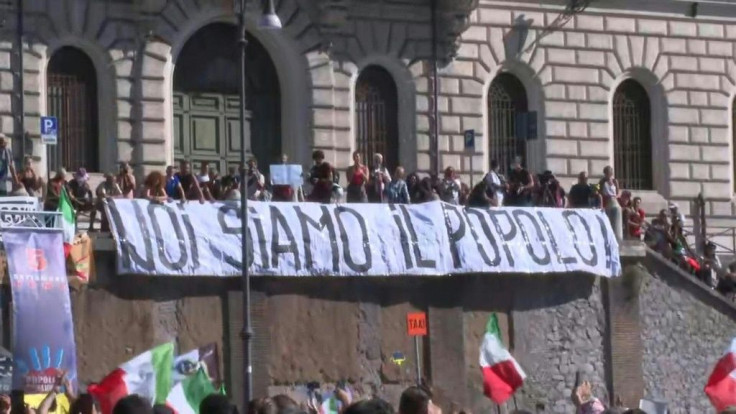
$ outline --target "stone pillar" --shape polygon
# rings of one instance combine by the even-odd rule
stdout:
[[[643,359],[643,348],[639,307],[639,292],[645,271],[638,262],[646,256],[646,249],[642,242],[624,242],[621,246],[621,257],[623,269],[622,277],[615,279],[604,279],[602,292],[606,314],[606,338],[605,342],[607,367],[606,366],[608,392],[612,403],[620,398],[626,407],[638,407],[639,401],[644,396]]]
[[[468,391],[466,366],[465,362],[464,320],[462,306],[454,307],[429,307],[428,312],[429,358],[424,357],[425,361],[430,360],[431,364],[423,369],[430,374],[432,388],[436,390],[438,401],[446,407],[451,403],[467,406],[468,402],[467,389]]]

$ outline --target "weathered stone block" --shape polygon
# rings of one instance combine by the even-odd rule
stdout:
[[[556,48],[548,48],[546,52],[547,52],[547,58],[548,62],[552,63],[556,63],[573,65],[575,62],[575,50]]]
[[[606,34],[601,34],[593,33],[591,34],[587,34],[587,43],[588,47],[594,49],[598,49],[611,50],[613,47],[613,36]]]
[[[462,35],[463,40],[470,41],[487,42],[488,31],[486,26],[476,25],[478,26],[470,26]]]
[[[731,140],[730,132],[728,128],[713,127],[709,128],[710,136],[710,142],[713,144],[728,144]]]
[[[698,23],[698,36],[702,37],[717,38],[724,38],[724,26],[720,24],[702,23]]]
[[[589,122],[589,136],[592,138],[607,138],[609,135],[609,126],[608,122]]]
[[[548,35],[541,38],[540,44],[544,46],[552,46],[565,47],[565,37],[563,32],[557,31],[558,32],[553,32]]]
[[[704,127],[690,127],[690,141],[694,143],[708,143],[709,139],[709,129]]]
[[[698,39],[687,39],[687,52],[691,54],[702,55],[707,54],[706,45],[706,41]]]
[[[461,119],[461,131],[464,131],[472,129],[476,131],[476,140],[483,132],[483,118],[479,116],[463,116]],[[479,143],[476,143],[476,147],[480,145]]]
[[[713,58],[701,57],[698,58],[699,64],[699,70],[704,72],[717,73],[724,73],[726,69],[725,63],[725,59],[719,58]]]
[[[639,32],[646,34],[653,34],[666,35],[668,30],[667,25],[667,21],[663,20],[645,19],[639,19],[638,24]]]
[[[553,101],[547,100],[545,103],[545,113],[547,117],[552,118],[577,118],[577,106],[573,103],[562,101]]]
[[[589,166],[588,160],[584,159],[568,159],[568,174],[573,175],[580,174],[578,173],[585,171],[587,174]]]
[[[567,174],[568,169],[567,166],[567,158],[551,157],[547,157],[546,161],[547,163],[547,168],[555,174]]]
[[[566,42],[566,46],[571,47],[584,48],[586,40],[584,33],[570,32],[565,32]]]
[[[691,164],[691,175],[692,179],[697,180],[706,180],[710,179],[710,170],[709,165],[705,164]]]
[[[582,101],[586,100],[586,94],[587,88],[583,85],[567,85],[568,93],[568,99],[578,101]]]
[[[575,16],[575,26],[577,29],[595,31],[599,31],[603,29],[604,22],[603,21],[603,17],[583,14]]]
[[[579,107],[579,116],[581,119],[592,120],[597,120],[604,121],[608,119],[608,105],[602,104],[586,104],[582,103],[578,105]]]
[[[718,56],[731,57],[733,53],[733,47],[730,42],[718,41],[708,41],[708,45],[707,50],[709,54]]]
[[[688,181],[676,181],[672,180],[670,185],[671,189],[671,196],[675,198],[680,197],[686,197],[688,198],[697,196],[701,192],[701,187],[700,183],[696,182]]]
[[[479,8],[479,20],[481,23],[485,23],[493,25],[510,25],[512,20],[511,15],[511,11],[507,10],[491,9]]]
[[[710,176],[715,179],[727,180],[732,178],[733,171],[730,165],[719,165],[715,164],[710,166],[711,172]]]
[[[689,37],[693,37],[697,35],[697,28],[696,24],[688,22],[678,21],[669,21],[669,29],[671,35]]]
[[[588,127],[587,129],[588,124],[585,122],[568,122],[569,134],[570,137],[583,138],[583,139],[588,138]]]
[[[450,98],[451,105],[451,109],[452,113],[457,114],[467,114],[471,115],[478,114],[482,114],[482,100],[475,98],[457,97]]]
[[[730,161],[731,154],[727,147],[725,146],[702,145],[701,148],[702,156],[702,160],[714,163],[720,162],[727,163]]]
[[[689,91],[689,103],[694,106],[708,106],[708,92]]]
[[[546,123],[546,135],[549,137],[567,137],[567,122],[563,121],[559,121],[547,120]]]
[[[681,105],[685,106],[689,105],[688,92],[683,90],[674,90],[667,93],[667,99],[669,104],[676,105]]]
[[[690,179],[690,163],[685,163],[671,162],[670,164],[669,162],[670,176],[671,179]]]
[[[676,70],[693,71],[698,71],[698,60],[696,57],[688,56],[669,56],[671,68]]]
[[[458,79],[444,77],[439,80],[440,90],[442,94],[449,95],[456,95],[460,93],[460,84]]]
[[[577,50],[577,62],[585,65],[592,66],[605,66],[606,62],[604,52],[596,51],[591,51]]]
[[[676,83],[676,87],[681,88],[707,90],[718,90],[720,87],[720,80],[718,75],[712,75],[688,73],[678,73],[675,75]]]
[[[558,155],[561,156],[578,156],[578,141],[571,139],[547,139],[546,147],[548,156]]]
[[[709,182],[705,182],[702,184],[703,188],[703,196],[707,199],[729,199],[733,196],[731,185],[727,182],[723,183]]]
[[[624,18],[605,16],[605,24],[606,30],[610,31],[621,32],[625,32],[632,33],[636,31],[636,20],[631,18]]]
[[[670,159],[674,161],[680,160],[683,161],[701,161],[700,152],[700,146],[692,145],[669,144],[669,151]]]
[[[544,87],[545,97],[548,99],[566,99],[566,88],[564,84],[555,83],[553,84],[545,85]]]
[[[555,81],[559,82],[598,84],[600,79],[599,76],[599,70],[591,68],[569,67],[564,67],[556,66],[554,68],[553,77]]]
[[[701,123],[704,125],[720,126],[724,126],[728,125],[729,119],[729,114],[722,110],[718,110],[700,109],[701,115]]]
[[[461,132],[460,120],[459,116],[444,115],[440,119],[440,128],[442,133],[457,133]]]
[[[597,156],[607,156],[609,149],[609,143],[604,141],[588,141],[590,142],[581,143],[580,148],[580,156],[584,157]]]
[[[695,124],[699,123],[699,112],[697,109],[678,107],[668,107],[669,118],[670,122],[680,124]]]
[[[666,53],[684,53],[687,47],[685,39],[675,38],[661,38],[662,51]]]

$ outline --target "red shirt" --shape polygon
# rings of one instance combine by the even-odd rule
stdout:
[[[642,233],[641,226],[644,221],[645,217],[645,213],[643,209],[639,208],[634,215],[630,215],[628,219],[632,223],[628,224],[630,236],[635,237],[640,237]]]

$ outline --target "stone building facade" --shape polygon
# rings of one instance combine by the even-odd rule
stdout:
[[[721,2],[666,0],[615,1],[436,0],[436,33],[432,29],[432,2],[421,0],[276,0],[284,30],[267,32],[256,27],[261,2],[248,1],[250,35],[248,73],[250,124],[247,147],[266,164],[281,152],[307,167],[312,149],[324,149],[328,160],[340,168],[348,167],[353,149],[384,152],[390,162],[424,174],[450,166],[477,182],[494,158],[506,165],[513,155],[523,155],[527,166],[537,172],[550,169],[567,184],[582,170],[599,177],[604,166],[615,165],[623,185],[642,195],[651,210],[673,199],[689,214],[690,200],[702,192],[711,224],[729,226],[734,207],[733,95],[736,90],[736,7]],[[130,161],[141,175],[185,157],[224,169],[237,162],[237,48],[234,11],[240,0],[24,0],[24,127],[20,125],[19,72],[13,6],[4,6],[5,25],[0,46],[0,128],[37,160],[40,169],[85,166],[94,171],[109,171],[120,161]],[[62,150],[47,163],[46,147],[40,144],[39,116],[60,115],[62,121]],[[464,130],[476,130],[474,152],[464,149]],[[432,57],[436,46],[438,100],[433,99]],[[438,115],[438,132],[434,128],[434,104]]]

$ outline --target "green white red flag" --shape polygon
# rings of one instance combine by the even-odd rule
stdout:
[[[56,218],[55,227],[63,229],[63,240],[65,257],[68,257],[76,232],[76,218],[74,209],[65,187],[61,186],[61,192],[57,211],[62,214]]]
[[[133,359],[121,365],[97,384],[93,384],[88,387],[88,392],[99,401],[102,414],[111,414],[116,403],[122,398],[131,394],[136,394],[150,401],[151,405],[158,404],[165,404],[171,388],[172,380],[172,368],[174,353],[174,343],[168,343],[156,347],[139,355]]]
[[[486,326],[486,332],[480,348],[480,356],[479,361],[483,376],[483,384],[484,394],[496,403],[501,404],[507,401],[523,383],[526,377],[524,372],[502,343],[497,317],[495,312],[490,318]]]
[[[718,361],[709,378],[704,390],[718,413],[731,406],[736,406],[736,338],[734,338],[726,351],[724,356]]]
[[[216,392],[215,388],[203,368],[200,368],[197,373],[176,384],[169,394],[166,400],[166,404],[177,414],[199,414],[199,407],[201,403],[207,396]]]

